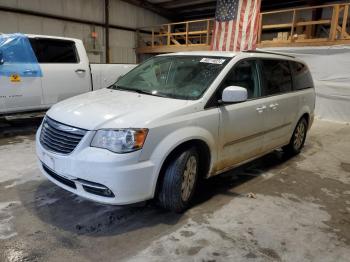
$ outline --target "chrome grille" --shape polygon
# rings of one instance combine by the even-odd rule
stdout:
[[[87,131],[85,130],[62,124],[49,118],[50,117],[45,117],[42,126],[40,137],[40,141],[43,147],[51,151],[63,154],[69,154],[74,150],[86,133]]]

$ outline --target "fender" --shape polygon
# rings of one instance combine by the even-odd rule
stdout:
[[[213,134],[207,130],[201,127],[195,126],[189,126],[176,130],[169,134],[160,141],[151,155],[150,160],[154,163],[156,168],[154,177],[153,186],[153,195],[154,195],[160,171],[166,159],[173,150],[182,144],[188,141],[196,139],[205,142],[209,148],[211,156],[210,158],[211,160],[209,171],[213,168],[214,165],[217,160],[217,149],[215,141],[216,140]]]

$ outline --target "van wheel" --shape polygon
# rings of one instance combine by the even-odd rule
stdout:
[[[195,148],[191,148],[178,154],[172,159],[166,168],[163,179],[161,182],[160,188],[158,194],[158,198],[160,206],[166,209],[179,213],[184,211],[189,205],[193,196],[196,186],[198,177],[199,163],[199,156]]]
[[[299,154],[304,144],[306,138],[307,130],[307,126],[308,126],[307,122],[305,118],[301,118],[298,123],[294,131],[291,139],[289,144],[287,146],[283,147],[283,149],[286,153],[290,155],[294,155]]]

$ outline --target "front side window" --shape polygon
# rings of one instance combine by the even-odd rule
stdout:
[[[223,90],[223,89],[229,86],[237,86],[242,87],[247,89],[248,99],[260,97],[259,82],[258,75],[257,71],[256,62],[255,60],[244,60],[246,61],[239,62],[227,76],[223,82],[221,86],[221,91],[220,96]],[[222,99],[219,96],[218,99]]]
[[[263,95],[266,96],[284,93],[292,91],[292,78],[288,61],[274,59],[263,59],[261,63],[262,65],[263,90]]]
[[[145,93],[156,96],[160,96],[178,99],[193,100],[200,98],[230,60],[228,57],[214,57],[192,56],[160,56],[151,58],[134,69],[121,78],[110,88],[136,92]]]
[[[37,57],[39,63],[78,63],[79,61],[74,41],[62,40],[51,39],[37,38],[31,38],[30,42],[35,53]]]

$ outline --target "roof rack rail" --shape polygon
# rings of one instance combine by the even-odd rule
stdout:
[[[292,58],[295,58],[295,56],[290,55],[282,53],[274,52],[265,51],[259,50],[246,50],[242,52],[253,53],[260,53],[271,54],[284,56]]]

